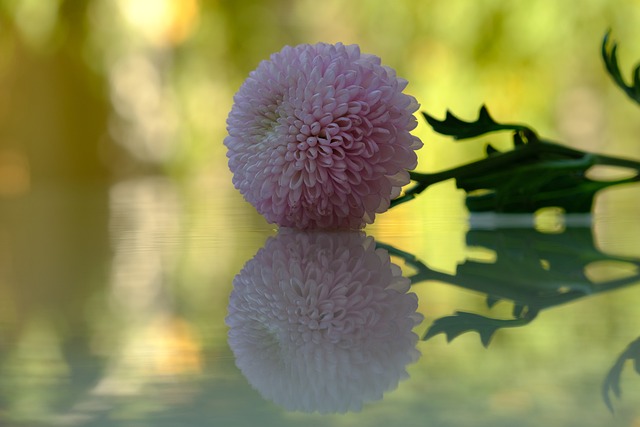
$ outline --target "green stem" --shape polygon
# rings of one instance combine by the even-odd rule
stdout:
[[[495,179],[503,171],[508,174],[507,167],[514,167],[519,163],[523,164],[519,170],[536,167],[535,160],[546,162],[545,167],[549,168],[585,171],[592,165],[607,165],[635,169],[638,173],[633,177],[616,181],[604,182],[592,181],[598,190],[609,186],[640,181],[640,162],[632,160],[585,152],[567,147],[546,140],[534,140],[533,142],[517,146],[512,151],[491,155],[484,159],[447,170],[434,173],[421,173],[413,171],[409,172],[411,179],[417,183],[406,191],[402,196],[391,201],[391,208],[411,200],[431,185],[451,179],[457,179],[459,186],[463,183],[480,182],[485,178]],[[559,190],[559,194],[568,190],[567,188]],[[552,198],[558,197],[552,194]]]

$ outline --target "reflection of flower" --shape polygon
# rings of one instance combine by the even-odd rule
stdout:
[[[405,365],[416,360],[419,353],[415,348],[418,337],[411,330],[423,317],[416,313],[417,301],[415,294],[408,293],[409,281],[401,275],[399,267],[391,263],[387,250],[376,249],[374,240],[358,232],[332,233],[304,233],[285,230],[266,244],[235,278],[226,321],[230,328],[229,343],[236,357],[236,363],[252,385],[265,397],[290,410],[329,412],[343,412],[360,409],[363,402],[380,399],[385,391],[395,388],[399,380],[406,376]]]
[[[261,63],[243,84],[234,98],[235,102],[227,120],[229,135],[225,140],[234,184],[244,196],[269,221],[284,226],[299,228],[359,228],[373,221],[375,214],[387,210],[391,199],[399,195],[401,187],[409,182],[408,170],[416,166],[417,158],[414,150],[422,145],[418,138],[409,133],[417,125],[413,114],[419,107],[414,97],[401,93],[408,82],[397,77],[393,69],[381,65],[378,56],[361,54],[357,45],[319,44],[288,47]]]

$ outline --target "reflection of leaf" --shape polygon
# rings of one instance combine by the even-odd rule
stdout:
[[[517,318],[522,316],[526,307],[526,306],[520,304],[516,304],[513,308],[513,316]]]
[[[611,369],[605,379],[603,386],[602,392],[604,401],[610,411],[613,412],[613,405],[611,400],[610,393],[613,393],[618,399],[621,395],[620,384],[620,378],[624,364],[625,360],[618,360]]]
[[[439,120],[430,115],[425,112],[422,113],[429,124],[430,124],[435,132],[445,135],[451,136],[457,140],[473,138],[484,134],[501,130],[523,130],[527,129],[525,126],[512,124],[501,124],[496,122],[490,115],[485,105],[483,105],[480,110],[478,118],[475,122],[468,122],[462,120],[448,110],[444,120]]]
[[[490,294],[488,295],[487,296],[486,303],[488,308],[491,308],[496,304],[501,301],[501,298]]]
[[[496,331],[502,328],[509,327],[520,326],[531,321],[536,314],[525,318],[505,320],[490,318],[472,313],[458,311],[452,316],[443,317],[435,320],[426,333],[422,340],[427,340],[441,333],[445,333],[448,343],[463,333],[475,331],[479,334],[482,344],[487,347]]]
[[[413,254],[379,242],[378,246],[387,249],[393,256],[401,258],[408,267],[415,272],[409,277],[413,285],[423,282],[437,282],[446,283],[484,294],[487,308],[491,309],[499,302],[513,303],[512,320],[490,319],[479,314],[457,313],[434,321],[423,339],[429,339],[438,334],[445,334],[449,341],[466,332],[478,332],[485,347],[499,328],[524,326],[532,321],[538,312],[592,295],[638,284],[640,280],[640,259],[606,254],[596,247],[591,226],[580,227],[570,227],[557,234],[543,233],[532,228],[500,228],[492,230],[472,229],[467,234],[467,246],[484,248],[495,254],[495,259],[491,262],[468,259],[458,267],[454,275],[434,270]],[[630,275],[608,279],[603,275],[597,283],[586,273],[588,265],[600,261],[623,263],[635,272]],[[640,369],[640,358],[635,365]]]
[[[620,398],[621,394],[620,381],[622,371],[627,360],[632,360],[634,364],[634,368],[636,373],[640,374],[640,338],[638,338],[627,347],[618,358],[608,373],[603,384],[602,391],[603,400],[611,412],[613,412],[613,406],[610,395],[612,392],[615,397]]]

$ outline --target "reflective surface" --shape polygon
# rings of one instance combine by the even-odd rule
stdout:
[[[342,425],[403,426],[516,425],[630,426],[640,422],[640,377],[637,372],[640,333],[637,200],[640,189],[633,186],[603,194],[592,217],[567,217],[551,212],[535,217],[468,216],[462,207],[460,194],[449,187],[436,188],[412,202],[384,214],[366,233],[300,233],[272,230],[233,190],[201,183],[187,187],[154,175],[100,187],[52,187],[2,202],[0,230],[0,402],[2,426],[125,426]]]

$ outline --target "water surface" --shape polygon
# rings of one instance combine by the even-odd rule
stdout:
[[[288,342],[288,354],[311,358],[286,359],[277,325],[256,316],[275,340],[265,347],[277,352],[253,355],[254,370],[237,368],[238,348],[230,349],[226,320],[233,279],[259,250],[272,255],[285,236],[263,221],[231,188],[203,185],[186,187],[162,176],[135,178],[107,186],[51,186],[2,202],[0,228],[0,418],[6,426],[286,426],[290,425],[335,426],[362,425],[444,426],[635,425],[640,421],[640,378],[634,368],[640,358],[639,264],[637,187],[607,193],[599,199],[593,217],[565,217],[552,212],[539,217],[470,217],[462,206],[460,194],[448,188],[437,189],[386,214],[350,244],[338,237],[327,248],[295,246],[286,262],[307,251],[300,264],[303,271],[322,248],[331,260],[340,248],[351,246],[351,254],[381,253],[400,267],[418,302],[411,310],[399,298],[384,316],[413,316],[415,340],[386,338],[389,344],[357,351],[358,340],[339,342],[333,349],[317,338],[311,353]],[[354,405],[326,402],[342,376],[348,374],[353,394],[340,397]],[[280,374],[264,360],[279,354]],[[297,395],[308,400],[295,411],[288,410]],[[316,267],[319,277],[339,265],[335,263]],[[252,376],[264,361],[266,380]],[[380,390],[366,394],[361,390],[380,382]],[[387,323],[402,330],[402,321],[395,318]]]

